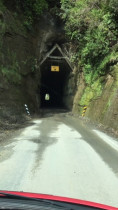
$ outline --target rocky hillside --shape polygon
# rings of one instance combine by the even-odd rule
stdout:
[[[62,13],[62,17],[65,22],[65,28],[66,34],[68,38],[72,43],[75,47],[71,56],[71,59],[75,66],[76,84],[76,92],[73,103],[73,112],[78,113],[93,120],[103,124],[107,127],[111,127],[118,130],[118,1],[116,0],[99,1],[85,0],[76,1],[62,0],[62,6],[61,4]]]

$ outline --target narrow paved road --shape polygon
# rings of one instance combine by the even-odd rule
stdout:
[[[5,142],[2,142],[0,146],[0,190],[10,190],[41,193],[57,195],[82,199],[101,203],[118,207],[118,142],[99,131],[90,129],[83,123],[77,119],[66,114],[59,113],[57,114],[46,114],[43,118],[32,121],[31,125],[21,130],[19,135]]]

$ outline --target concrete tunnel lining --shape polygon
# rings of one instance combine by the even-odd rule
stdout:
[[[41,107],[50,107],[57,108],[55,107],[61,108],[65,108],[64,100],[64,91],[66,87],[68,78],[71,71],[71,68],[68,63],[64,56],[60,50],[61,49],[57,47],[56,46],[54,50],[51,50],[51,53],[48,53],[48,55],[46,59],[44,59],[44,61],[41,66],[41,76],[40,91]],[[59,66],[59,72],[54,71],[51,71],[51,66]],[[45,95],[48,94],[50,95],[50,99],[49,100],[45,100]],[[59,59],[57,57],[60,56]],[[49,56],[50,55],[52,56]],[[56,60],[55,58],[56,57]]]

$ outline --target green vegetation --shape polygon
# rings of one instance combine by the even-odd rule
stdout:
[[[18,67],[18,63],[16,63],[16,66],[9,66],[7,67],[1,66],[1,70],[4,77],[5,76],[10,83],[19,84],[20,84],[21,79],[21,75],[19,74],[17,70],[18,70],[17,67]]]
[[[76,55],[74,55],[75,61],[79,63],[79,67],[83,69],[85,76],[86,83],[91,84],[95,80],[96,80],[98,76],[105,75],[110,69],[110,67],[118,61],[118,47],[117,43],[118,31],[118,23],[117,25],[118,17],[118,0],[95,0],[97,1],[89,0],[81,0],[77,1],[65,0],[61,0],[61,15],[65,23],[65,27],[66,33],[70,40],[74,42],[77,47]]]
[[[48,9],[48,4],[46,0],[11,0],[13,1],[5,0],[0,0],[0,10],[2,7],[2,12],[4,7],[5,9],[5,7],[13,11],[11,12],[14,13],[14,17],[18,18],[20,14],[20,19],[22,15],[22,20],[24,27],[25,25],[27,29],[31,30],[33,29],[33,25],[40,17],[44,11]]]
[[[3,18],[4,15],[3,14],[5,10],[5,7],[2,0],[0,0],[0,50],[1,52],[2,42],[2,38],[5,31],[5,24]]]
[[[27,31],[26,29],[33,31],[33,27],[35,23],[41,16],[44,11],[48,8],[48,4],[46,0],[23,0],[25,1],[19,0],[11,0],[13,1],[5,0],[0,0],[0,59],[0,76],[3,76],[5,80],[16,85],[21,84],[22,74],[22,66],[23,68],[25,64],[27,69],[28,68],[32,68],[31,69],[32,72],[36,70],[37,68],[37,62],[34,57],[30,57],[25,59],[26,60],[22,62],[19,58],[17,53],[16,53],[10,48],[8,42],[7,44],[5,50],[3,46],[4,44],[4,36],[7,30],[12,36],[12,32],[20,35],[26,37],[27,35]],[[7,13],[10,18],[6,18]]]
[[[36,23],[40,18],[43,13],[48,10],[49,11],[54,15],[58,15],[55,13],[59,13],[60,3],[60,1],[58,0],[11,0],[13,1],[7,0],[0,0],[0,2],[5,2],[4,3],[5,5],[12,10],[13,13],[14,11],[14,16],[17,17],[22,15],[22,19],[24,26],[26,26],[27,29],[32,30],[33,28],[34,23]],[[0,6],[1,8],[1,4],[3,5],[3,3],[1,3],[0,4]]]
[[[0,19],[0,50],[2,46],[2,41],[4,40],[2,40],[4,32],[5,32],[5,25]]]
[[[46,0],[27,0],[21,1],[23,0],[16,0],[18,1],[14,1],[14,6],[15,4],[16,11],[21,13],[22,10],[23,14],[24,24],[27,28],[27,29],[32,30],[33,25],[36,20],[38,20],[44,11],[45,10],[48,8],[48,4]],[[15,14],[17,14],[16,12]]]
[[[86,86],[82,96],[78,103],[78,108],[80,113],[82,113],[84,105],[89,106],[93,100],[95,100],[102,96],[103,91],[105,87],[104,86],[107,79],[107,74],[113,75],[113,83],[107,84],[110,86],[106,88],[109,90],[109,100],[107,101],[102,114],[106,113],[107,109],[111,106],[113,98],[116,93],[116,90],[118,86],[118,68],[116,68],[118,61],[118,40],[117,42],[118,34],[118,0],[79,0],[75,1],[69,0],[61,0],[61,16],[65,23],[65,29],[67,37],[72,42],[75,47],[75,51],[72,56],[72,61],[77,65],[79,70],[81,69],[84,73],[84,75]]]
[[[19,84],[20,84],[21,81],[20,68],[19,64],[16,58],[16,55],[13,53],[12,52],[10,56],[9,54],[10,62],[10,63],[6,65],[1,65],[0,69],[2,73],[2,74],[10,83]]]
[[[6,26],[2,19],[3,15],[2,11],[0,11],[1,18],[0,21],[0,61],[2,61],[4,56],[2,52],[3,38],[6,28]],[[0,62],[0,64],[1,64],[1,63]]]
[[[91,86],[87,86],[84,91],[84,93],[79,103],[80,106],[89,105],[90,101],[99,97],[102,93],[102,91],[103,87],[102,87],[100,79],[97,79],[96,82],[95,80]]]
[[[3,0],[0,0],[0,14],[1,16],[1,11],[5,11],[6,8],[3,3]]]

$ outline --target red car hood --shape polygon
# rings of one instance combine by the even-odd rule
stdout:
[[[118,210],[118,208],[110,206],[97,203],[93,202],[92,202],[76,199],[71,198],[56,196],[44,194],[31,193],[27,192],[23,192],[9,191],[0,191],[1,195],[0,193],[0,196],[5,196],[1,194],[4,193],[5,193],[13,195],[21,196],[30,198],[41,199],[49,200],[58,201],[69,203],[81,205],[93,207],[107,210]]]

